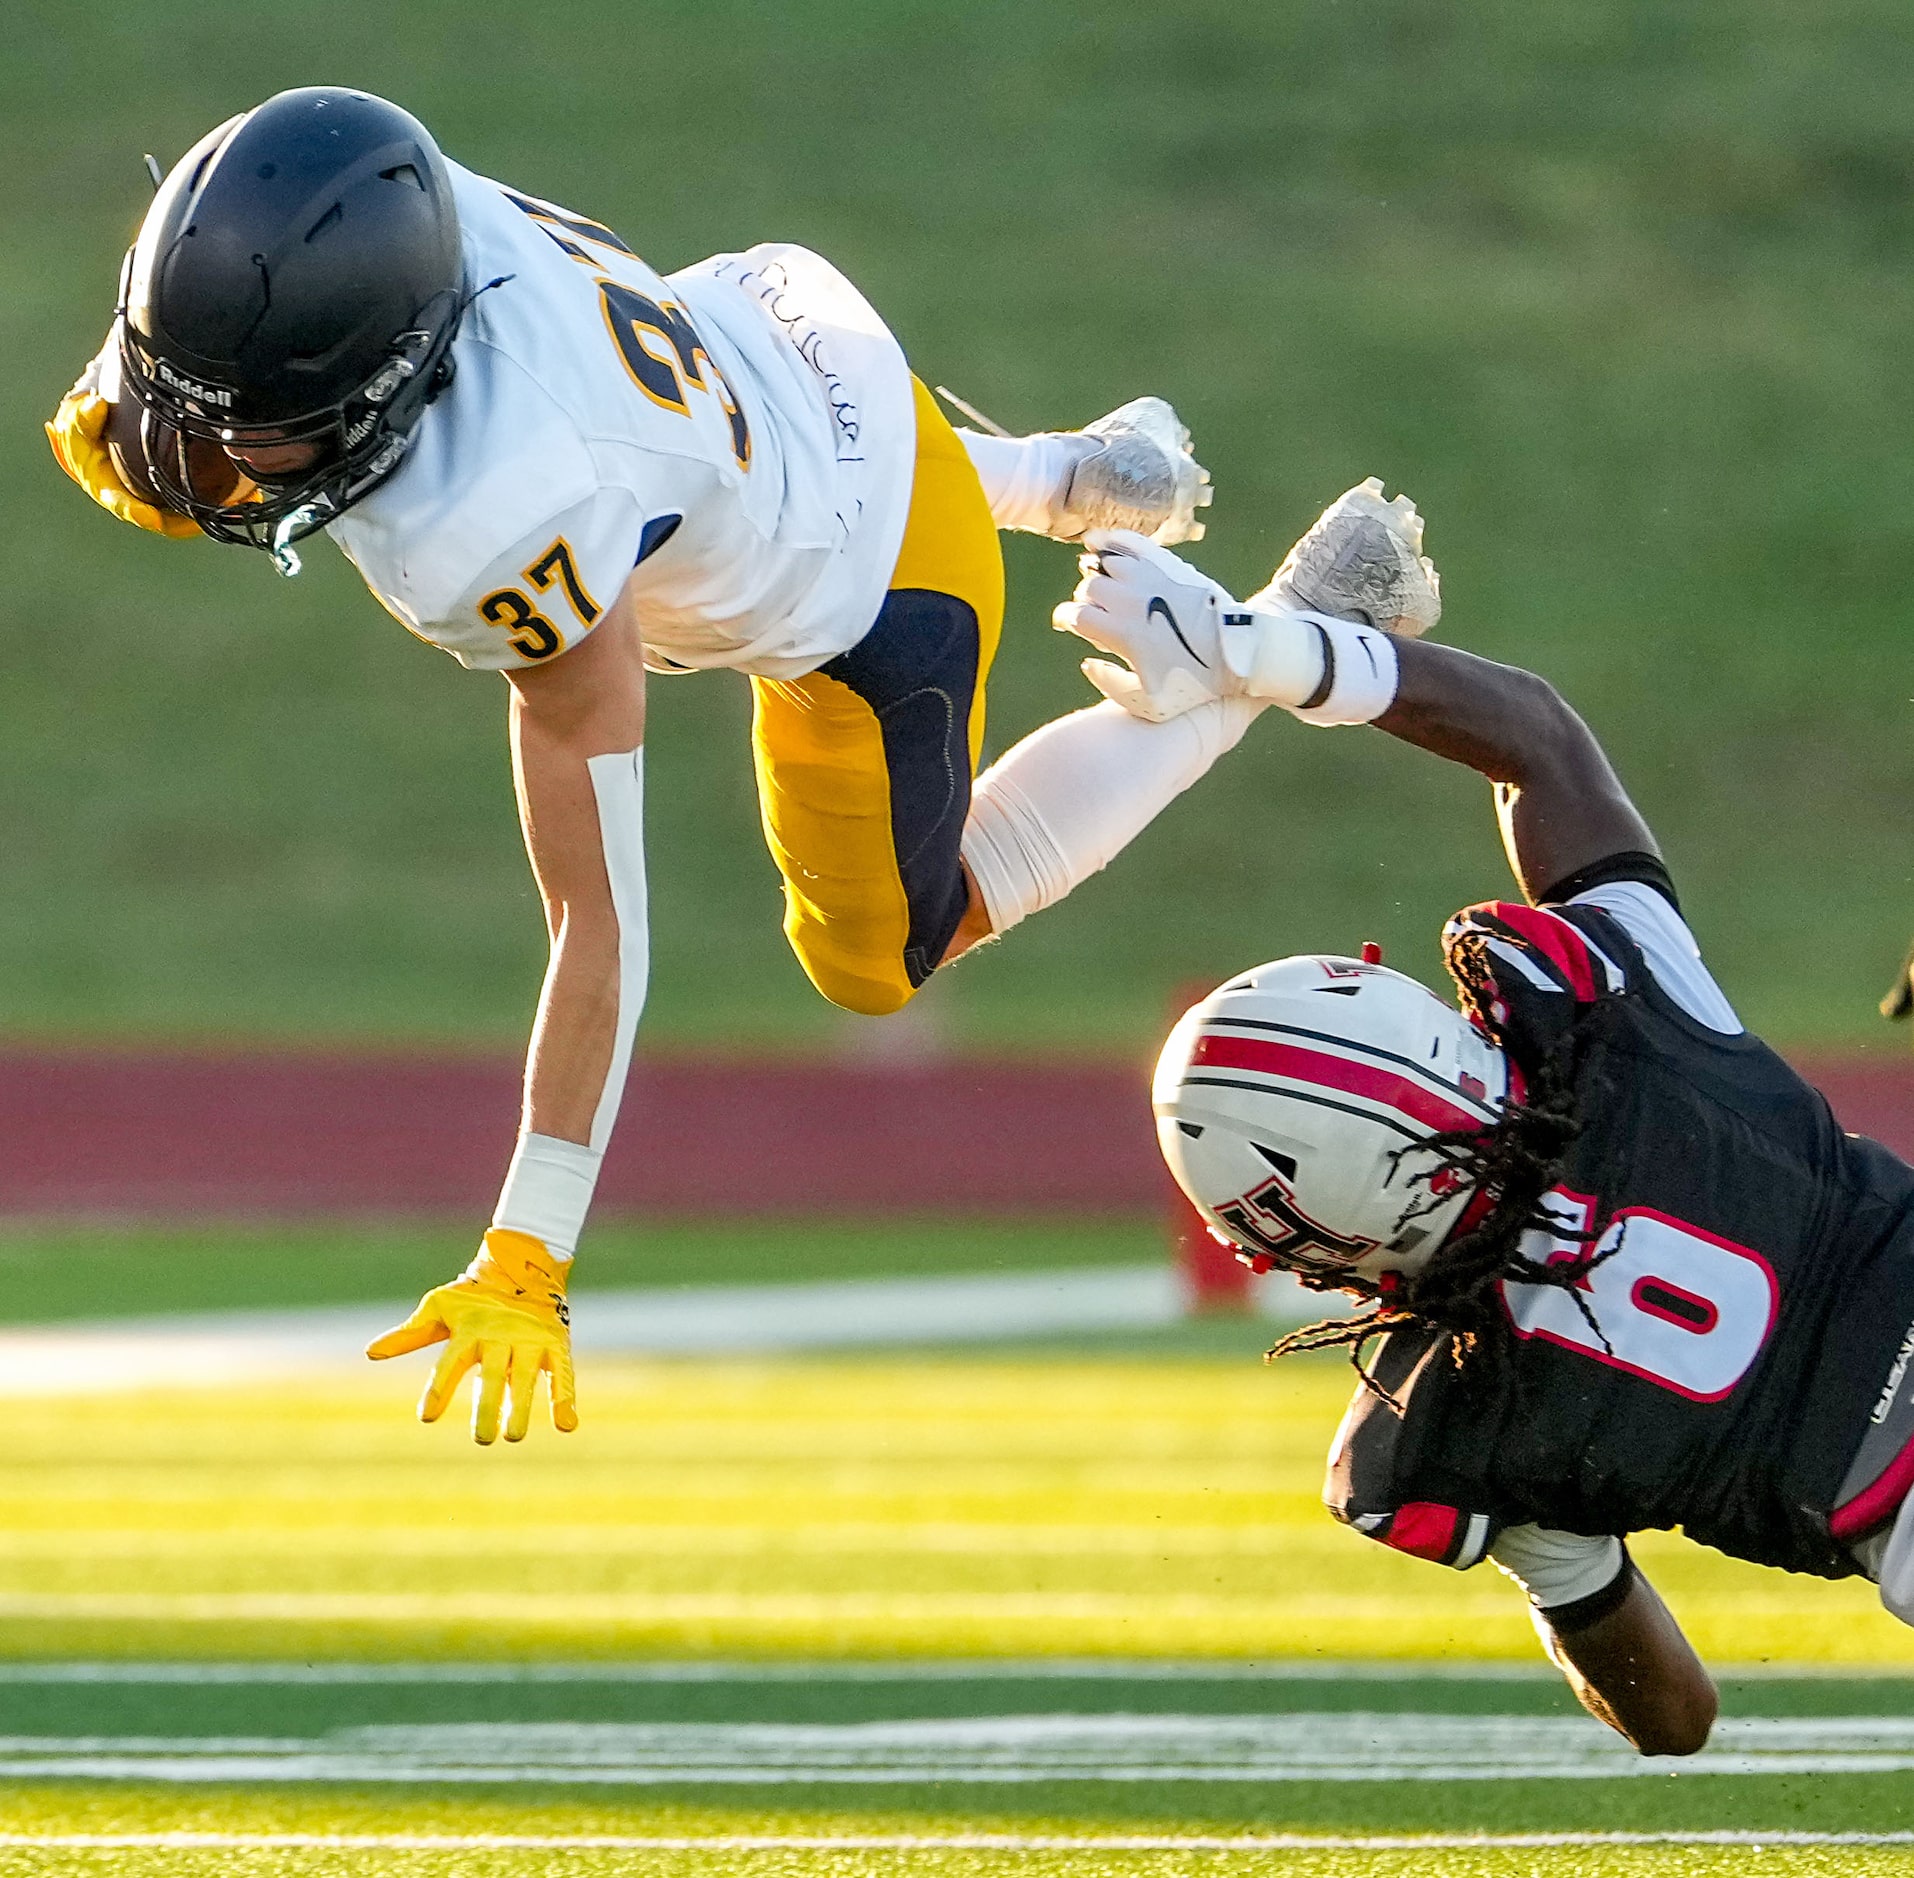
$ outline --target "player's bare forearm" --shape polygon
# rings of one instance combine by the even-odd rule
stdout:
[[[1624,1603],[1596,1622],[1565,1636],[1556,1633],[1542,1610],[1531,1613],[1547,1653],[1566,1678],[1580,1702],[1591,1714],[1624,1736],[1645,1755],[1690,1755],[1704,1747],[1718,1711],[1717,1693],[1707,1671],[1653,1587],[1637,1572]]]
[[[620,936],[589,759],[638,749],[643,740],[645,699],[641,641],[629,602],[621,598],[587,640],[548,663],[509,673],[514,771],[524,838],[545,908],[553,955],[528,1059],[525,1122],[531,1132],[587,1145],[612,1060],[619,1005]]]
[[[1652,834],[1633,806],[1594,734],[1547,680],[1449,647],[1418,641],[1398,641],[1399,683],[1395,701],[1376,721],[1377,727],[1404,741],[1479,771],[1495,785],[1497,810],[1510,863],[1525,893],[1533,898],[1585,866],[1626,850],[1659,853]]]

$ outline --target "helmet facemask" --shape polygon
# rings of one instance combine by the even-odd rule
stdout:
[[[230,388],[187,378],[146,348],[123,316],[121,323],[122,385],[142,408],[141,438],[148,474],[168,507],[190,518],[213,540],[266,550],[285,574],[299,571],[292,544],[324,528],[396,469],[420,414],[452,378],[450,350],[463,310],[463,295],[448,292],[426,306],[418,328],[398,335],[388,357],[367,380],[344,398],[290,419],[252,425],[234,423],[219,401],[231,397]],[[195,485],[188,454],[194,441],[245,449],[310,444],[316,453],[310,466],[283,474],[261,474],[238,464],[245,492],[231,501],[210,501]]]

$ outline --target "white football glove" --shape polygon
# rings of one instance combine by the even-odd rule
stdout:
[[[1226,590],[1172,553],[1131,531],[1095,530],[1086,535],[1079,565],[1082,576],[1071,600],[1055,608],[1052,624],[1127,662],[1129,669],[1102,659],[1084,659],[1081,670],[1101,693],[1144,722],[1163,722],[1225,693],[1229,678],[1223,664],[1220,637],[1221,611],[1236,604]]]
[[[1367,723],[1388,706],[1395,692],[1396,662],[1385,635],[1372,626],[1270,605],[1236,602],[1222,587],[1168,551],[1132,533],[1112,531],[1087,535],[1080,582],[1072,599],[1054,612],[1052,623],[1127,661],[1128,668],[1098,658],[1084,661],[1082,671],[1102,694],[1142,721],[1160,723],[1215,699],[1245,697],[1289,708],[1312,723]]]

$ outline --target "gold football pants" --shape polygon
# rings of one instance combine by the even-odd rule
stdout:
[[[901,1008],[941,961],[967,906],[959,850],[984,731],[986,682],[1003,624],[1004,578],[998,535],[981,485],[963,445],[922,384],[914,382],[917,443],[911,504],[890,590],[871,631],[855,647],[799,680],[754,679],[753,751],[764,832],[786,886],[785,934],[809,977],[826,999],[855,1012],[878,1016]]]

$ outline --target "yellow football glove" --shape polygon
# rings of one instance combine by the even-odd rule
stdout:
[[[473,1406],[472,1438],[483,1445],[495,1441],[506,1396],[511,1402],[504,1438],[515,1443],[528,1435],[540,1372],[549,1374],[553,1425],[562,1433],[578,1427],[568,1311],[564,1296],[569,1262],[555,1257],[540,1238],[496,1227],[486,1232],[481,1252],[457,1280],[428,1292],[410,1318],[367,1345],[367,1357],[378,1360],[409,1353],[442,1341],[447,1344],[422,1395],[417,1413],[427,1424],[440,1418],[467,1373],[477,1367],[481,1375]]]
[[[174,539],[196,536],[202,532],[196,522],[163,510],[130,491],[121,480],[104,435],[114,407],[98,391],[100,360],[95,358],[61,403],[45,430],[57,461],[68,476],[99,504],[121,520]]]

